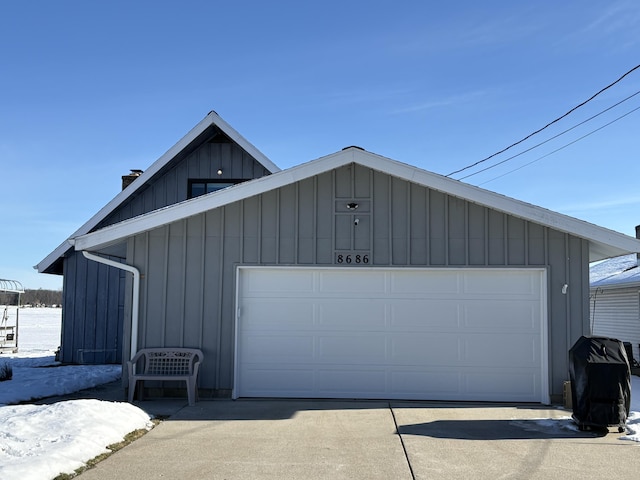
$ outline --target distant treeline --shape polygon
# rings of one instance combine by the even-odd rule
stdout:
[[[61,306],[62,302],[62,290],[51,290],[39,289],[35,290],[31,289],[26,289],[24,293],[20,295],[20,305],[43,306]],[[0,305],[16,305],[18,300],[18,294],[2,292],[0,295]]]

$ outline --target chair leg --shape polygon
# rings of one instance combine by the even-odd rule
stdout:
[[[129,396],[129,402],[132,403],[137,388],[137,395],[135,395],[136,400],[141,401],[143,400],[144,386],[144,380],[139,380],[137,379],[133,381],[132,385],[130,381]]]
[[[197,391],[195,387],[195,383],[190,380],[191,379],[186,379],[188,402],[189,406],[194,406],[195,404],[195,398],[193,397],[197,397]]]
[[[137,380],[130,380],[129,382],[128,403],[133,403],[133,400],[136,387],[137,383]]]

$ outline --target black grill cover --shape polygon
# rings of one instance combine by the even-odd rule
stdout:
[[[581,426],[605,427],[614,426],[624,427],[629,414],[630,404],[630,369],[625,349],[623,343],[616,339],[601,337],[588,337],[582,336],[573,346],[569,352],[570,374],[573,410],[573,419]]]

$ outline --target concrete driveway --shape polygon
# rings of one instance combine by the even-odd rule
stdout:
[[[146,435],[81,475],[82,479],[303,479],[566,479],[637,478],[640,467],[640,446],[634,442],[620,440],[617,430],[595,433],[577,431],[566,410],[554,408],[494,405],[462,405],[414,402],[277,400],[210,400],[198,402],[194,407],[179,405],[173,415]],[[165,404],[149,401],[138,404],[149,411],[158,410]]]

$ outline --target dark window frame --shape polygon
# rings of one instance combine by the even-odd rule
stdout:
[[[188,187],[187,198],[190,199],[227,188],[243,182],[247,181],[247,179],[222,179],[218,178],[212,179],[207,178],[201,179],[197,178],[188,179]],[[204,192],[197,195],[193,195],[193,191],[194,185],[204,185]],[[208,184],[223,184],[227,185],[214,190],[208,191]]]

